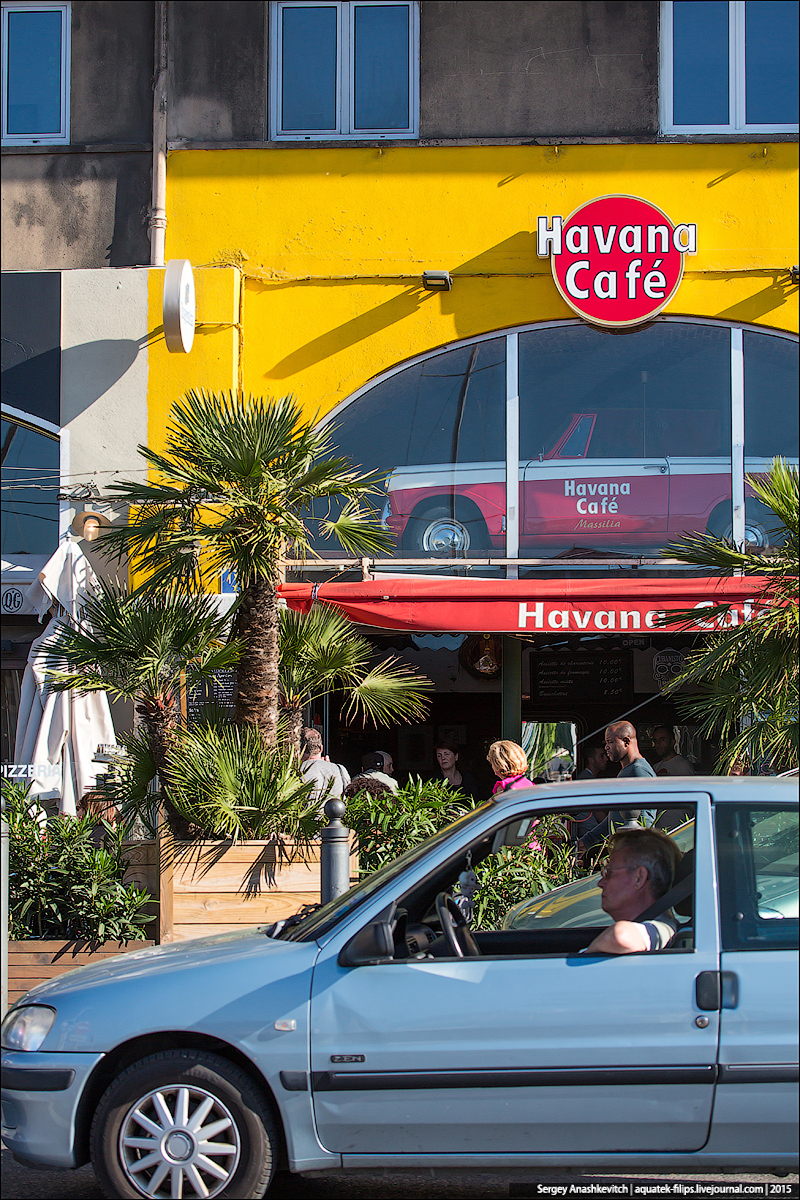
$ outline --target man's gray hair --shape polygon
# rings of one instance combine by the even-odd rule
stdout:
[[[316,729],[308,727],[303,729],[302,740],[302,751],[311,755],[321,755],[323,746],[322,736]]]
[[[613,850],[622,851],[629,866],[646,868],[654,896],[658,900],[672,888],[679,862],[682,856],[675,842],[666,834],[658,830],[640,827],[628,830],[621,830],[614,836],[612,844]]]

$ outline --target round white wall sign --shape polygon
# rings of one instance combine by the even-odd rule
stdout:
[[[166,344],[169,351],[175,353],[188,353],[191,349],[194,337],[196,317],[195,287],[192,267],[189,260],[171,260],[166,263],[163,296],[163,320]]]

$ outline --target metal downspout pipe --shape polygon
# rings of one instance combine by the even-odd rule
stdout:
[[[153,143],[152,188],[149,224],[150,247],[150,266],[161,267],[165,265],[165,237],[167,221],[166,206],[167,111],[168,49],[167,0],[155,0],[154,7],[155,26],[154,49]]]

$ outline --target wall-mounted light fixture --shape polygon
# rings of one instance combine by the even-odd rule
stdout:
[[[428,290],[435,291],[449,291],[452,287],[452,279],[448,271],[425,271],[423,274],[423,287]]]
[[[86,510],[76,514],[70,526],[72,533],[81,539],[90,542],[96,540],[103,529],[110,527],[111,522],[106,515],[93,510]]]

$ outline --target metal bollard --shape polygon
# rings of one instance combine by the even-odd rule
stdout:
[[[337,798],[332,798],[325,803],[323,811],[329,823],[321,832],[321,901],[323,905],[349,890],[349,831],[343,824],[341,819],[345,812],[345,803]]]

